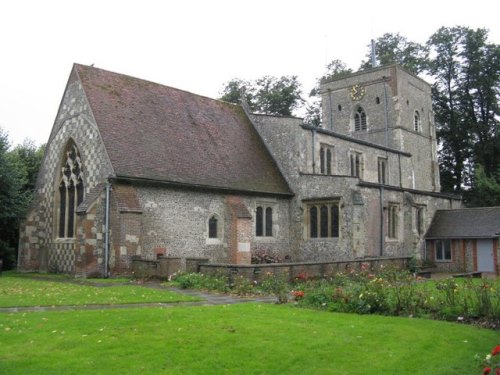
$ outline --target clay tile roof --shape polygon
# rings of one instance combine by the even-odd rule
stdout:
[[[444,238],[449,239],[472,238],[489,238],[498,237],[500,233],[500,207],[486,207],[479,208],[440,210],[436,211],[430,227],[425,237],[429,239],[435,239]]]
[[[276,194],[291,194],[289,187],[260,137],[241,107],[147,81],[87,66],[75,64],[75,69],[81,82],[115,172],[117,176],[161,181],[194,186]]]
[[[79,213],[86,213],[92,204],[98,199],[100,195],[104,190],[106,185],[104,183],[100,183],[90,190],[88,194],[85,194],[85,197],[81,204],[77,207],[76,212]]]

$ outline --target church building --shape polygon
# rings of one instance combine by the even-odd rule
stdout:
[[[21,227],[18,266],[23,271],[62,272],[84,277],[130,274],[132,258],[155,259],[160,256],[187,258],[201,257],[215,263],[249,264],[253,253],[266,252],[291,262],[348,260],[368,257],[425,255],[425,235],[437,210],[461,208],[460,198],[440,192],[435,125],[433,116],[430,85],[397,65],[383,66],[322,82],[322,127],[307,126],[300,118],[252,114],[245,105],[234,105],[140,79],[92,67],[74,64],[47,144],[45,157],[38,177],[35,200]]]

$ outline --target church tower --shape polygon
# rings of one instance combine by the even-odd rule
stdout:
[[[411,157],[402,161],[403,177],[399,183],[402,188],[436,192],[440,191],[439,173],[437,159],[437,146],[431,96],[431,85],[397,65],[392,64],[354,73],[346,77],[323,81],[321,87],[323,118],[323,128],[358,140],[409,153]]]

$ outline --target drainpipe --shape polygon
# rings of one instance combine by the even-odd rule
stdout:
[[[389,148],[388,141],[388,104],[387,89],[385,80],[386,78],[387,77],[383,76],[384,82],[383,81],[384,95],[384,115],[385,135],[385,146]]]
[[[380,185],[380,248],[379,255],[382,256],[384,255],[385,240],[385,236],[384,229],[385,231],[384,224],[384,206],[383,208],[384,202],[384,187]]]
[[[312,164],[313,174],[315,174],[315,142],[316,130],[314,129],[312,129]]]
[[[333,132],[333,111],[332,102],[331,89],[328,89],[329,100],[330,116],[330,128]]]
[[[379,256],[384,256],[385,240],[384,211],[384,187],[380,186],[380,245],[380,249]],[[384,75],[383,79],[384,99],[384,115],[385,137],[385,146],[389,148],[389,141],[388,134],[389,130],[388,111],[388,104],[387,87],[385,81],[386,77]],[[375,44],[373,39],[372,41],[372,63],[374,68],[376,63],[375,58]],[[399,170],[400,168],[400,164],[399,162]]]
[[[105,231],[104,254],[104,278],[109,278],[109,227],[110,219],[109,221],[110,211],[110,196],[111,184],[109,180],[106,182],[106,186],[105,209]]]

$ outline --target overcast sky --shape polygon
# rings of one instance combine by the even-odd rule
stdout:
[[[459,0],[382,1],[258,0],[247,1],[229,0],[136,1],[92,0],[2,0],[0,5],[0,127],[7,131],[14,146],[28,137],[39,144],[47,141],[73,62],[85,64],[149,80],[214,98],[218,96],[223,84],[233,78],[254,79],[264,75],[297,75],[307,95],[318,77],[323,74],[326,64],[333,59],[340,59],[356,70],[366,53],[371,38],[376,38],[387,32],[399,32],[410,40],[422,43],[441,26],[488,27],[491,42],[500,43],[499,1],[490,0],[463,1]]]

